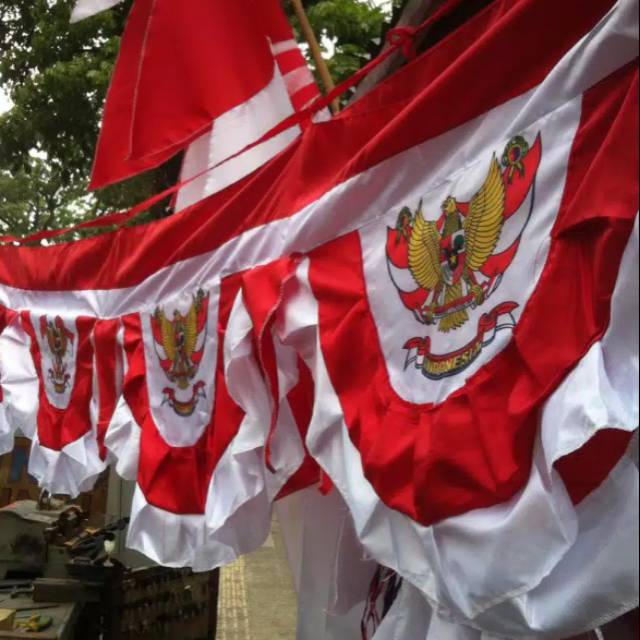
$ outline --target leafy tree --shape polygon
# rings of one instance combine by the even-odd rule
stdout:
[[[62,187],[55,179],[50,165],[37,157],[32,159],[28,173],[23,169],[13,173],[6,170],[0,171],[0,222],[5,230],[15,235],[26,235],[37,229],[51,228],[54,217],[56,224],[66,226],[76,223],[83,213],[83,208],[90,208],[82,199],[87,199],[82,189],[72,186]]]
[[[128,0],[112,9],[74,25],[68,23],[74,0],[1,0],[0,5],[0,86],[15,106],[0,116],[0,233],[24,234],[43,229],[63,227],[104,213],[125,209],[174,183],[178,173],[178,158],[155,170],[87,196],[86,191],[98,133],[102,107],[128,12],[133,0]],[[335,53],[328,63],[337,81],[344,79],[369,60],[378,50],[383,32],[388,25],[389,15],[366,0],[306,0],[311,23],[319,34],[335,42]],[[155,216],[167,215],[166,205],[158,205],[151,213]],[[396,12],[405,0],[391,0]]]

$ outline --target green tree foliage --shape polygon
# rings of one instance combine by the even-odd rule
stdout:
[[[161,190],[175,181],[179,164],[177,159],[158,169],[87,197],[86,190],[99,129],[101,112],[131,0],[78,24],[69,25],[69,15],[75,0],[1,0],[0,5],[0,86],[14,106],[0,117],[0,233],[25,234],[43,229],[63,227],[105,213],[125,209]],[[310,19],[317,33],[335,42],[335,52],[329,63],[337,82],[347,77],[375,54],[389,19],[389,13],[377,8],[368,0],[308,0],[306,4]],[[154,209],[154,216],[165,215],[163,205]],[[396,10],[403,0],[391,0]]]
[[[370,0],[305,0],[304,4],[311,24],[322,43],[328,66],[334,81],[338,83],[346,79],[379,53],[384,36],[390,25],[395,23],[407,0],[389,0],[383,4],[375,3]],[[292,15],[292,22],[298,35],[299,30],[295,16]],[[310,65],[314,67],[313,59],[308,55]],[[326,45],[331,42],[330,50]]]

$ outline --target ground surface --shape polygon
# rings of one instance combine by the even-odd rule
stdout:
[[[292,579],[277,521],[274,520],[272,532],[263,548],[241,558],[221,571],[218,620],[218,632],[216,640],[295,640],[295,634],[297,611]]]

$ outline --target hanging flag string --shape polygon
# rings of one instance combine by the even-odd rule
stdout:
[[[172,186],[144,201],[125,212],[109,214],[62,229],[40,231],[25,237],[6,235],[0,236],[0,243],[27,244],[61,237],[70,233],[113,226],[120,228],[154,205],[177,192],[203,176],[251,149],[270,140],[284,131],[309,121],[314,114],[330,106],[333,102],[358,84],[378,66],[399,49],[407,59],[412,59],[416,56],[415,45],[416,36],[421,33],[462,4],[466,0],[447,0],[433,14],[417,27],[396,27],[387,33],[386,39],[389,46],[378,56],[324,96],[320,96],[308,107],[293,114],[276,125],[260,138],[224,160],[207,168],[191,177]]]

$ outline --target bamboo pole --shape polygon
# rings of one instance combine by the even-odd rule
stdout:
[[[326,93],[329,93],[336,87],[326,62],[322,55],[321,47],[306,14],[304,7],[301,0],[291,0],[295,13],[300,25],[303,34],[308,44]],[[334,114],[339,111],[339,100],[335,99],[331,104],[331,109]]]

